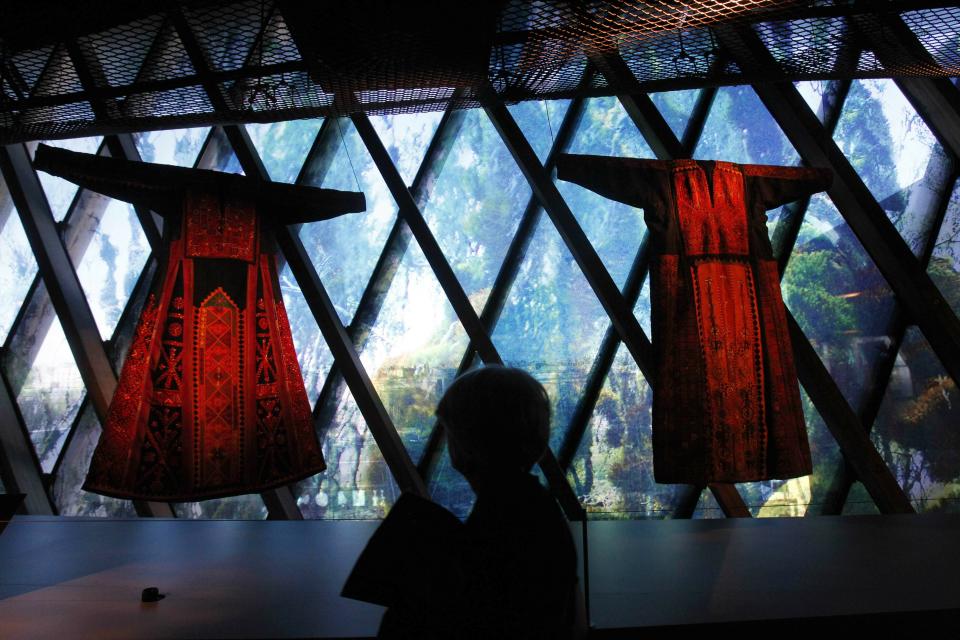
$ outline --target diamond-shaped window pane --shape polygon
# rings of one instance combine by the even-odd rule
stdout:
[[[540,221],[493,334],[494,339],[505,362],[527,371],[543,384],[550,397],[552,406],[552,426],[550,443],[556,452],[562,441],[609,320],[601,305],[549,218],[543,216]]]
[[[388,290],[381,312],[360,354],[362,362],[394,423],[411,458],[416,461],[421,455],[435,421],[434,412],[443,390],[453,379],[468,342],[467,336],[418,245],[411,241]]]
[[[722,509],[709,489],[704,489],[701,494],[699,500],[692,517],[694,519],[717,519],[725,517]]]
[[[552,101],[530,101],[518,103],[507,107],[510,113],[533,148],[541,163],[545,163],[550,150],[555,142],[557,131],[570,104],[570,100],[554,100]]]
[[[568,152],[572,154],[589,154],[618,157],[653,158],[653,153],[616,98],[611,97],[589,99],[585,107],[585,112],[575,133]]]
[[[17,396],[18,405],[44,471],[49,473],[53,468],[73,421],[85,395],[85,388],[58,319],[55,319]]]
[[[0,291],[2,295],[0,307],[0,345],[5,341],[23,302],[37,274],[37,265],[17,212],[10,203],[7,212],[0,211]]]
[[[814,114],[818,114],[821,108],[822,100],[830,85],[830,81],[823,80],[821,81],[806,81],[794,83],[798,91]]]
[[[642,210],[607,198],[571,182],[557,181],[557,187],[618,286],[623,286],[646,228]],[[616,99],[592,99],[587,102],[585,113],[573,137],[571,153],[594,155],[606,155],[653,158],[653,153]],[[613,144],[610,139],[610,132],[615,132]]]
[[[873,441],[892,472],[918,512],[927,511],[960,512],[960,431],[956,428],[960,415],[960,392],[918,329],[912,325],[907,332],[896,360],[872,434]]]
[[[344,138],[335,148],[335,153],[327,171],[322,175],[313,175],[312,186],[350,191],[362,191],[366,199],[366,211],[301,225],[299,236],[337,310],[340,319],[346,326],[350,323],[396,217],[396,205],[380,174],[352,124],[341,122]]]
[[[172,165],[189,168],[195,165],[199,153],[210,132],[209,128],[190,128],[184,129],[145,132],[135,135],[136,144],[142,160],[147,162]]]
[[[481,312],[530,197],[530,187],[485,114],[480,109],[469,112],[428,197],[423,213],[443,252],[477,313]]]
[[[939,206],[948,188],[952,172],[951,163],[929,129],[892,80],[856,80],[851,86],[834,136],[837,143],[914,253],[918,256],[922,254]]]
[[[650,97],[678,139],[682,139],[683,135],[691,114],[700,92],[699,90],[682,90],[678,91],[661,92],[650,94]]]
[[[896,304],[892,291],[842,217],[822,193],[813,197],[801,227],[796,247],[791,256],[782,282],[784,301],[811,342],[854,410],[860,411],[876,381],[877,367],[887,357]]]
[[[271,179],[279,182],[294,183],[322,125],[323,119],[310,119],[279,122],[266,124],[248,124],[246,127],[251,139],[256,147]]]
[[[632,518],[661,518],[670,516],[687,487],[673,484],[657,484],[653,478],[653,458],[651,434],[651,413],[652,391],[625,346],[621,344],[598,397],[594,410],[568,474],[568,479],[591,517],[616,517],[620,513]]]
[[[934,246],[927,272],[945,298],[956,313],[960,313],[960,180],[954,186],[940,230]]]
[[[333,420],[321,426],[320,436],[327,468],[325,472],[304,480],[297,486],[297,503],[304,517],[323,519],[374,519],[384,517],[401,493],[348,388],[344,388],[342,395],[336,399]]]
[[[93,238],[77,268],[77,274],[103,339],[109,339],[116,325],[150,253],[150,248],[133,207],[123,201],[109,200]]]
[[[279,281],[295,347],[308,398],[311,404],[315,403],[322,389],[333,361],[333,356],[301,291],[288,265],[285,264],[279,275]]]
[[[82,490],[93,453],[99,441],[102,430],[93,408],[88,404],[77,421],[76,429],[70,440],[69,446],[58,469],[52,489],[53,499],[61,515],[92,517],[134,517],[136,514],[131,501],[113,498]]]
[[[370,117],[370,122],[408,187],[412,184],[433,136],[442,117],[440,112],[428,112],[428,113],[375,116]]]
[[[719,88],[695,152],[695,157],[699,159],[717,160],[744,164],[795,165],[799,163],[799,156],[751,87],[747,86]]]

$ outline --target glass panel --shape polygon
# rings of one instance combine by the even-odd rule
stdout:
[[[900,91],[893,80],[856,80],[852,84],[835,133],[837,143],[915,254],[921,255],[938,207],[944,196],[952,170],[948,159],[931,132]]]
[[[956,313],[960,312],[960,263],[960,180],[955,185],[948,204],[944,219],[934,246],[927,272]]]
[[[344,144],[338,147],[329,170],[319,183],[311,186],[353,191],[362,190],[366,198],[366,212],[345,215],[332,219],[302,225],[299,235],[344,324],[349,324],[383,247],[386,238],[395,219],[396,206],[385,184],[352,124],[343,121]]]
[[[256,520],[267,519],[267,510],[259,494],[247,494],[198,502],[180,503],[173,506],[177,518],[196,519]]]
[[[275,181],[290,183],[294,183],[322,124],[323,118],[316,119],[297,120],[264,124],[246,124],[251,139],[259,153],[270,178]]]
[[[3,293],[2,304],[0,304],[0,344],[4,343],[27,293],[37,273],[37,265],[17,212],[14,208],[9,214],[6,223],[0,232],[0,289]]]
[[[723,512],[712,493],[709,489],[704,489],[701,494],[696,508],[691,519],[720,519],[725,517]]]
[[[470,111],[431,192],[423,213],[439,244],[476,311],[480,313],[516,230],[519,220],[530,197],[530,188],[502,141],[483,111],[478,109]]]
[[[854,483],[849,492],[847,500],[842,511],[842,515],[880,515],[879,510],[862,483],[858,481]]]
[[[60,222],[66,215],[70,205],[78,189],[76,184],[42,171],[36,171],[55,219]],[[103,139],[99,137],[94,137],[63,140],[43,141],[43,144],[68,150],[92,154],[97,152]],[[30,145],[31,157],[37,147]]]
[[[135,134],[136,145],[143,161],[185,167],[194,167],[199,153],[210,132],[210,128],[200,127],[194,128],[160,131],[152,131]]]
[[[150,253],[150,248],[133,207],[125,202],[110,199],[105,209],[91,244],[84,253],[77,270],[77,274],[103,339],[109,339]]]
[[[644,281],[637,304],[634,311],[638,321],[648,337],[651,337],[650,298],[650,281],[648,276]]]
[[[713,159],[744,164],[794,165],[799,163],[799,156],[750,86],[737,86],[719,88],[695,152],[695,158]]]
[[[202,147],[195,164],[197,168],[214,170],[245,175],[224,130],[222,127],[215,127],[210,133]]]
[[[434,411],[446,385],[451,382],[468,343],[467,337],[418,245],[412,241],[388,291],[381,314],[360,354],[364,365],[413,460],[419,460],[434,423]]]
[[[790,479],[777,479],[759,482],[739,483],[737,487],[754,517],[808,516],[808,509],[812,507],[812,513],[820,513],[835,474],[844,462],[840,449],[810,399],[801,386],[800,391],[807,429],[814,474]]]
[[[589,98],[585,106],[585,112],[574,136],[568,152],[574,154],[590,154],[619,157],[653,158],[654,154],[618,101],[616,97]]]
[[[558,188],[615,282],[622,288],[645,230],[642,210],[609,199],[571,182],[557,181]],[[587,104],[584,116],[574,134],[570,153],[600,155],[629,155],[633,157],[654,158],[652,152],[617,100],[591,99]]]
[[[309,401],[313,405],[319,396],[333,361],[333,356],[301,291],[288,265],[285,264],[279,275],[279,281],[295,347]]]
[[[220,166],[214,169],[228,173],[232,173],[240,175],[245,175],[238,158],[234,153],[230,153],[224,158],[225,162]]]
[[[608,318],[550,220],[545,215],[540,221],[494,332],[493,337],[506,364],[526,370],[543,384],[551,398],[552,418],[551,446],[556,450],[561,443],[603,335],[609,323]]]
[[[327,470],[300,483],[297,503],[305,518],[332,519],[382,519],[399,496],[400,492],[349,390],[339,400],[334,420],[321,437]]]
[[[592,517],[662,518],[670,516],[675,509],[679,497],[686,489],[685,485],[658,484],[654,481],[651,430],[651,412],[652,392],[626,348],[621,344],[602,389],[592,416],[568,474],[571,484]]]
[[[515,104],[507,108],[516,121],[519,127],[530,144],[541,163],[545,163],[550,150],[554,143],[557,131],[560,126],[570,104],[570,100],[560,100],[542,101],[528,101]]]
[[[960,394],[929,345],[915,326],[911,326],[905,336],[871,437],[918,512],[929,511],[960,511],[960,431],[956,428],[960,417]]]
[[[48,332],[18,396],[17,401],[44,472],[51,472],[85,394],[85,389],[57,317]]]
[[[876,367],[888,354],[891,327],[896,301],[888,286],[856,238],[830,202],[822,193],[812,198],[801,228],[796,247],[791,256],[782,282],[784,301],[825,364],[854,411],[860,412],[875,382]]]
[[[683,90],[648,94],[678,139],[682,139],[688,121],[700,92],[697,88],[689,90]]]
[[[101,428],[93,408],[88,404],[84,408],[52,487],[53,499],[61,515],[92,517],[137,517],[131,501],[108,497],[81,490],[82,485],[85,480],[94,451],[101,434]]]
[[[432,139],[443,114],[439,112],[429,112],[429,113],[370,116],[371,123],[407,186],[412,184],[428,146]]]
[[[823,79],[818,81],[812,81],[794,82],[795,86],[814,114],[819,114],[822,100],[831,82]]]

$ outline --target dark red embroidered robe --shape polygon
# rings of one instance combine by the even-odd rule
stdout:
[[[160,501],[187,501],[261,491],[324,471],[325,465],[315,431],[277,279],[273,225],[323,219],[365,209],[363,194],[258,182],[243,176],[126,161],[41,147],[36,154],[36,167],[103,194],[150,208],[163,217],[166,255],[157,272],[162,275],[143,310],[83,489],[111,496]]]
[[[581,185],[611,199],[643,208],[652,243],[651,285],[652,339],[656,356],[653,413],[654,476],[659,483],[740,482],[811,474],[811,460],[776,265],[767,234],[765,211],[828,187],[833,175],[827,170],[779,167],[688,160],[662,161],[567,155],[560,157],[558,177]]]

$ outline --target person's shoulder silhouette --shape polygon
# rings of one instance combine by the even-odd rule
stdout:
[[[555,500],[530,471],[546,449],[549,433],[550,407],[548,395],[538,382],[522,370],[488,365],[459,377],[447,390],[437,407],[437,417],[447,437],[452,465],[466,477],[477,496],[472,510],[464,525],[436,504],[411,495],[402,495],[367,547],[344,590],[344,595],[387,605],[378,638],[543,638],[570,637],[574,618],[576,579],[576,554],[568,523]]]

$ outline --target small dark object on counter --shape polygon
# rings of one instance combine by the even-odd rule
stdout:
[[[142,590],[141,601],[147,603],[157,602],[162,599],[165,598],[165,594],[159,593],[159,589],[156,587],[149,587]]]

